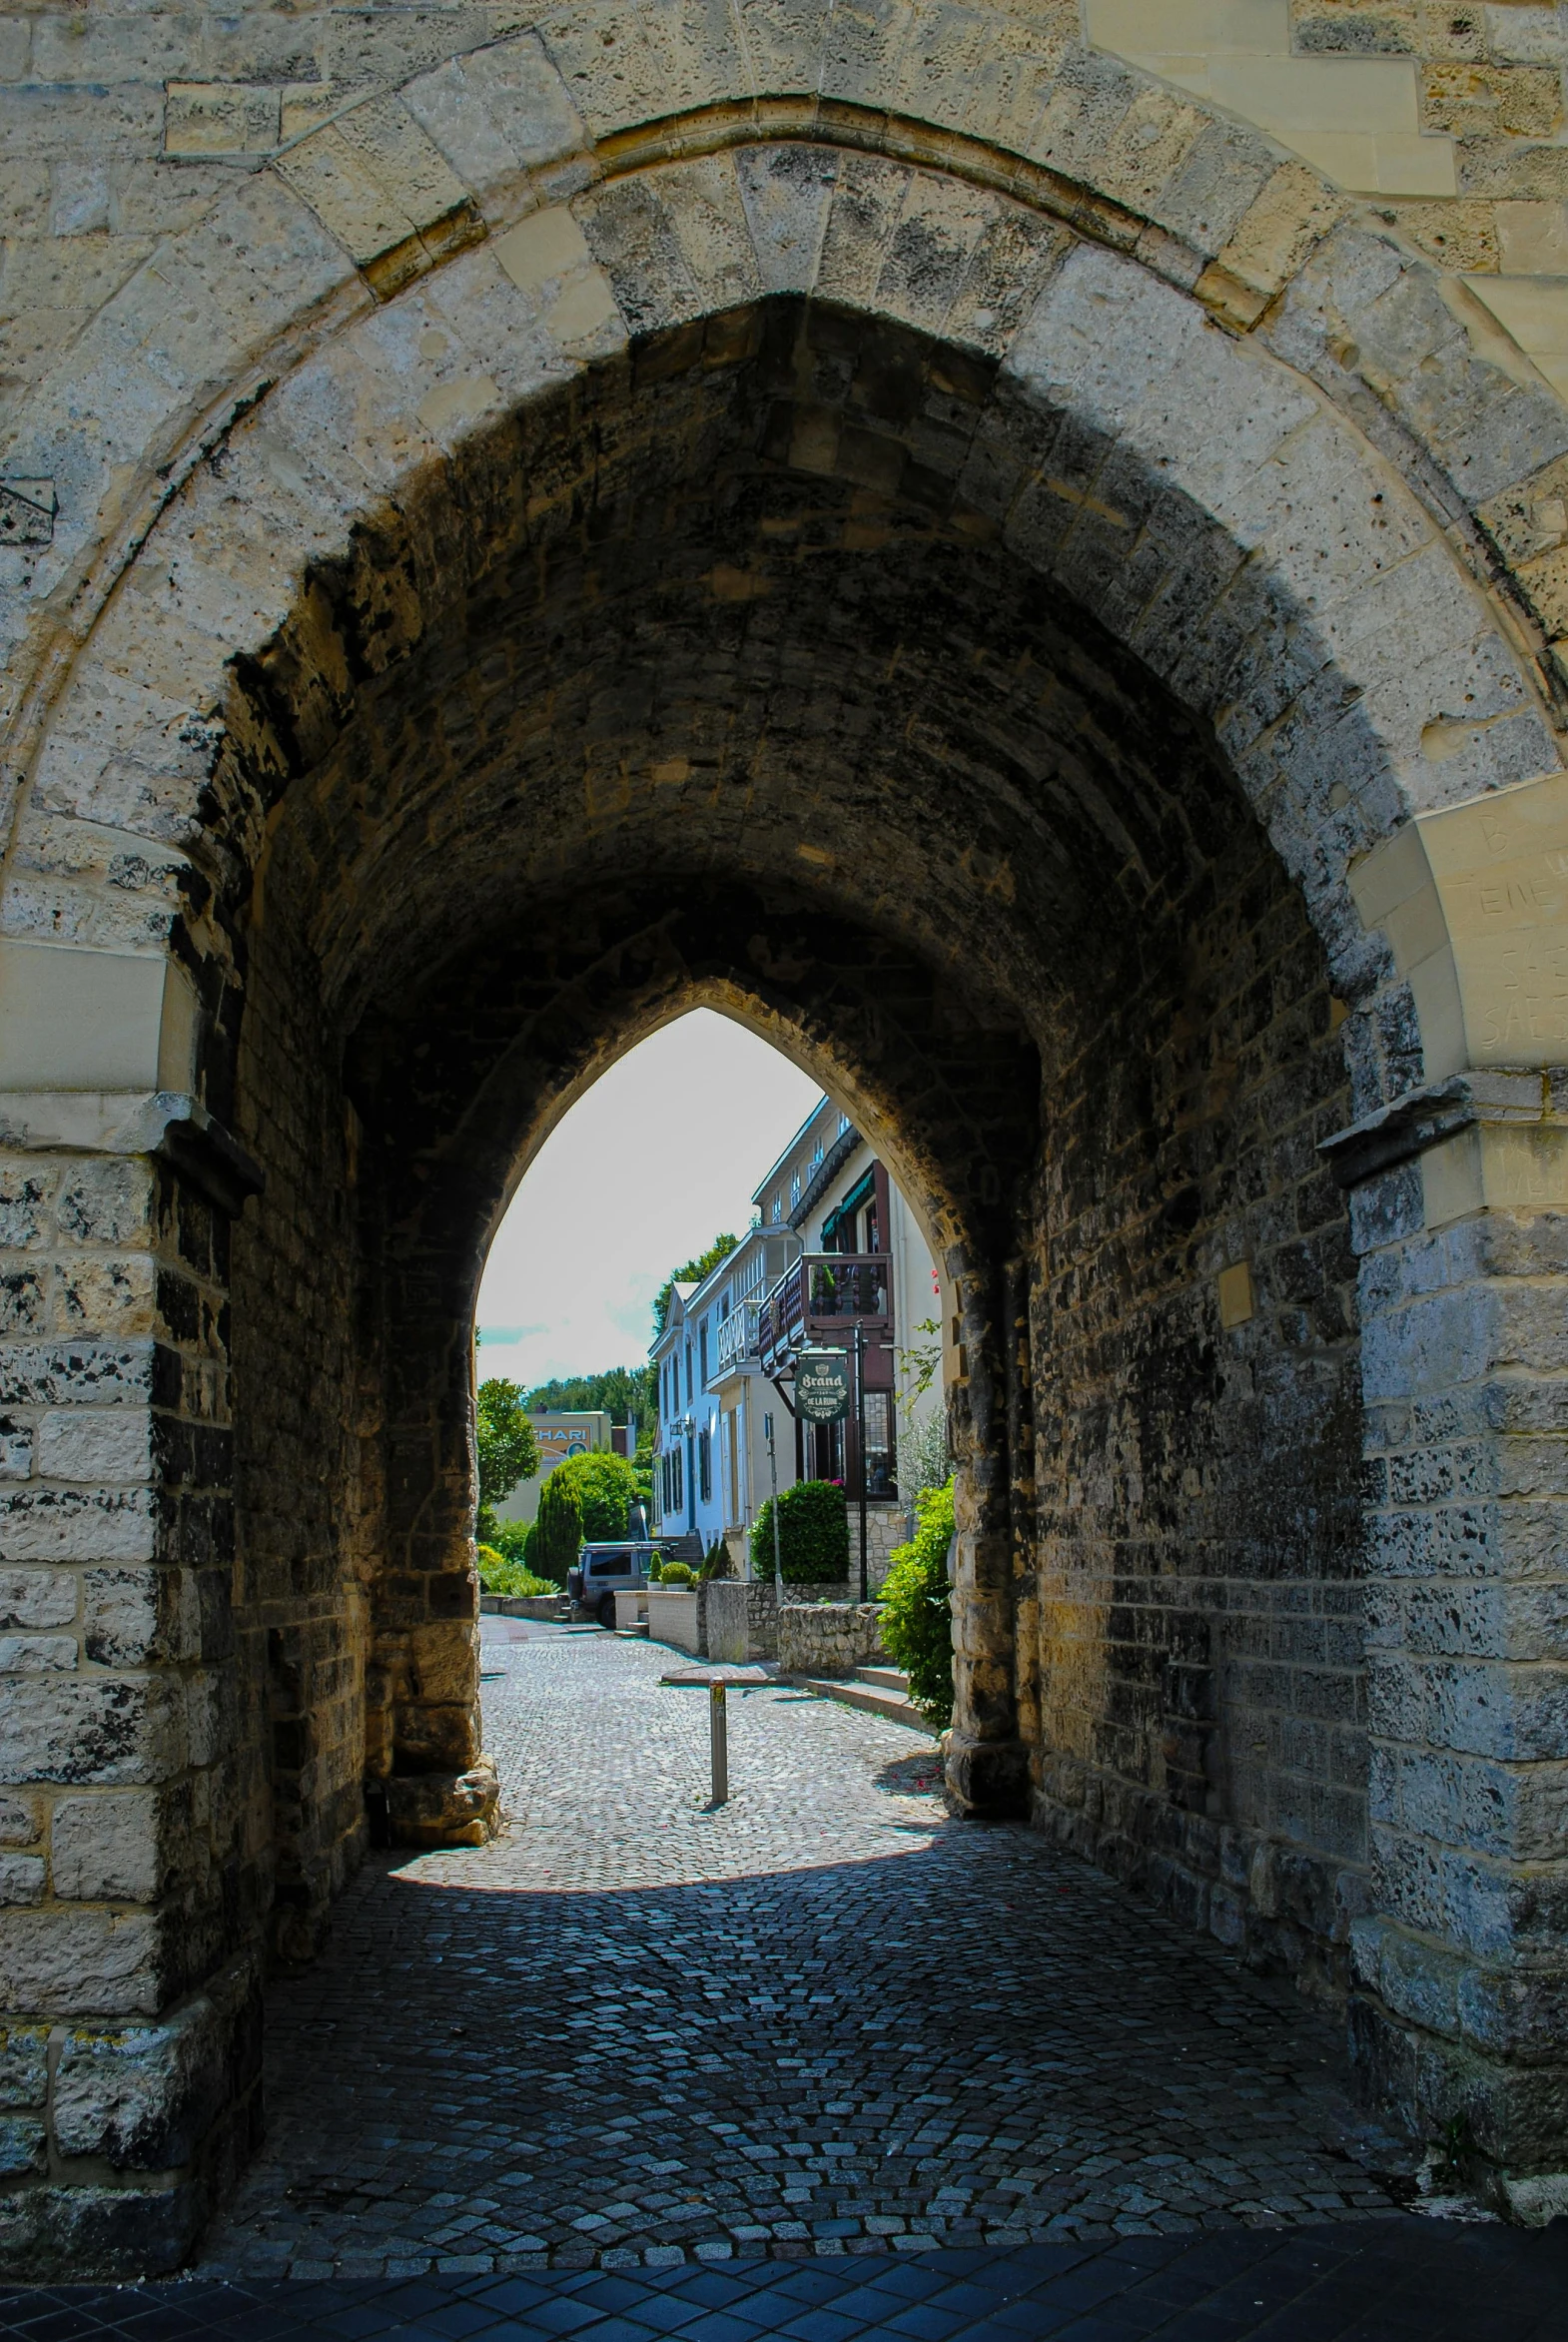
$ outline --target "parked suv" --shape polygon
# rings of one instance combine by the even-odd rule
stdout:
[[[566,1589],[575,1606],[595,1616],[602,1627],[613,1628],[615,1621],[615,1592],[640,1589],[648,1583],[649,1566],[660,1550],[653,1541],[626,1541],[584,1542],[579,1550],[578,1565],[567,1574]]]

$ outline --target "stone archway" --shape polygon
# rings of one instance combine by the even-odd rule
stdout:
[[[16,898],[54,907],[7,946],[19,1019],[8,1131],[22,1167],[13,1387],[43,1468],[11,1509],[33,1628],[79,1626],[85,1669],[38,1672],[12,1765],[50,1869],[19,1932],[25,2042],[73,2019],[47,2085],[53,2178],[8,2199],[19,2254],[103,2265],[178,2257],[253,2120],[256,1940],[288,1898],[306,1946],[359,1834],[359,1721],[401,1779],[455,1774],[469,1749],[462,1283],[527,1133],[643,1021],[715,987],[809,1044],[902,1142],[964,1289],[973,1417],[956,1786],[981,1810],[1035,1796],[1036,1818],[1220,1932],[1341,1988],[1354,1928],[1356,2026],[1375,2087],[1425,2120],[1458,2113],[1515,2178],[1555,2169],[1548,1756],[1538,1737],[1544,1628],[1447,1588],[1528,1581],[1537,1517],[1499,1505],[1524,1368],[1548,1367],[1533,1203],[1553,1198],[1557,1140],[1506,992],[1532,986],[1444,915],[1493,855],[1516,940],[1543,912],[1518,892],[1516,827],[1557,802],[1552,732],[1491,604],[1407,481],[1303,376],[1151,271],[968,179],[827,147],[816,136],[623,173],[396,290],[271,389],[170,499],[113,590],[38,743],[11,860]],[[1354,1622],[1355,1556],[1373,1588],[1371,1863],[1353,1837],[1357,1716],[1309,1710]],[[1262,1581],[1343,1591],[1283,1657],[1227,1642],[1220,1587]],[[1252,1765],[1242,1729],[1343,1727],[1322,1763]],[[1235,1512],[1260,1436],[1299,1463],[1283,1514]],[[1347,1313],[1348,1227],[1316,1155],[1325,1142],[1352,1193],[1363,1338]],[[1374,1461],[1370,1502],[1346,1510],[1360,1441]],[[1251,1660],[1293,1681],[1247,1691]],[[1227,1575],[1224,1544],[1270,1563]]]

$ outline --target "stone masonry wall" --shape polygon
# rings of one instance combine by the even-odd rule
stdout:
[[[778,1661],[785,1674],[815,1676],[846,1676],[878,1655],[880,1648],[878,1613],[875,1603],[818,1600],[782,1606],[778,1613]]]
[[[226,1356],[228,1232],[226,1217],[156,1161],[32,1153],[0,1159],[0,1963],[10,2004],[27,2014],[0,2034],[0,2128],[8,2177],[50,2181],[0,2195],[0,2255],[23,2272],[69,2228],[82,2264],[170,2265],[252,2147],[259,2115],[258,1884],[247,1860],[244,1781],[232,1758],[244,1696],[228,1602],[235,1533]],[[183,2188],[171,2198],[165,2174],[183,2166]]]
[[[1039,1663],[1044,1725],[1034,1770],[1040,1826],[1161,1897],[1179,1917],[1333,1991],[1346,1985],[1349,1926],[1367,1899],[1366,1723],[1358,1486],[1361,1439],[1354,1266],[1345,1205],[1314,1148],[1351,1115],[1338,1008],[1329,996],[1320,951],[1282,879],[1244,835],[1193,840],[1211,859],[1200,882],[1105,966],[1103,1022],[1052,1071],[1034,1302],[1034,1374],[1041,1534]]]
[[[1347,1113],[1429,1155],[1394,1201],[1358,1202],[1371,1437],[1375,1908],[1358,1927],[1354,2036],[1395,2101],[1546,2186],[1564,2166],[1558,1415],[1563,1101],[1540,1067],[1566,1048],[1538,867],[1568,833],[1558,755],[1568,414],[1539,372],[1404,240],[1235,119],[1082,48],[1077,10],[731,9],[675,0],[654,12],[553,10],[536,36],[496,9],[217,21],[38,11],[0,49],[27,86],[3,105],[19,395],[0,500],[12,834],[0,909],[9,1079],[57,1083],[55,1134],[5,1151],[74,1177],[97,1085],[178,1082],[250,1140],[271,1181],[234,1271],[172,1140],[105,1136],[147,1187],[121,1239],[71,1227],[54,1187],[18,1197],[7,1568],[24,1574],[8,1684],[40,1732],[8,1743],[15,1857],[21,2168],[0,2194],[0,2242],[19,2267],[130,2268],[178,2256],[254,2116],[253,1947],[282,1880],[280,1951],[307,1950],[360,1839],[353,1758],[431,1835],[486,1827],[475,1696],[469,1333],[479,1263],[519,1162],[619,1050],[698,1000],[729,1009],[821,1071],[924,1208],[959,1296],[956,1798],[1017,1812],[1033,1757],[1040,1819],[1224,1930],[1332,1986],[1356,1890],[1350,1640],[1334,1624],[1357,1415],[1336,1216],[1307,1142]],[[56,1411],[100,1415],[99,1359],[146,1341],[149,1462],[78,1477]],[[154,1576],[153,1625],[93,1641],[99,1572]],[[74,1868],[66,1807],[103,1796],[124,1869]],[[1532,1093],[1495,1147],[1471,1057]],[[164,979],[194,1000],[195,1048],[168,1017]]]

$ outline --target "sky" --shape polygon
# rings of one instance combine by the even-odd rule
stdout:
[[[497,1233],[484,1271],[477,1312],[480,1379],[503,1375],[525,1388],[552,1377],[643,1363],[651,1335],[651,1301],[667,1276],[725,1229],[740,1235],[751,1218],[751,1193],[821,1096],[819,1086],[761,1039],[705,1008],[661,1029],[612,1067],[568,1113],[532,1163]]]

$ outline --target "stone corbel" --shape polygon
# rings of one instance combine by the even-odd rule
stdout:
[[[156,1157],[176,1171],[182,1180],[228,1217],[237,1217],[248,1197],[264,1191],[265,1173],[231,1133],[194,1095],[178,1092],[99,1092],[0,1093],[0,1147],[24,1152]]]
[[[1440,1226],[1482,1207],[1524,1211],[1568,1208],[1568,1068],[1471,1069],[1408,1093],[1318,1143],[1337,1184],[1346,1191],[1419,1158],[1427,1226]]]

